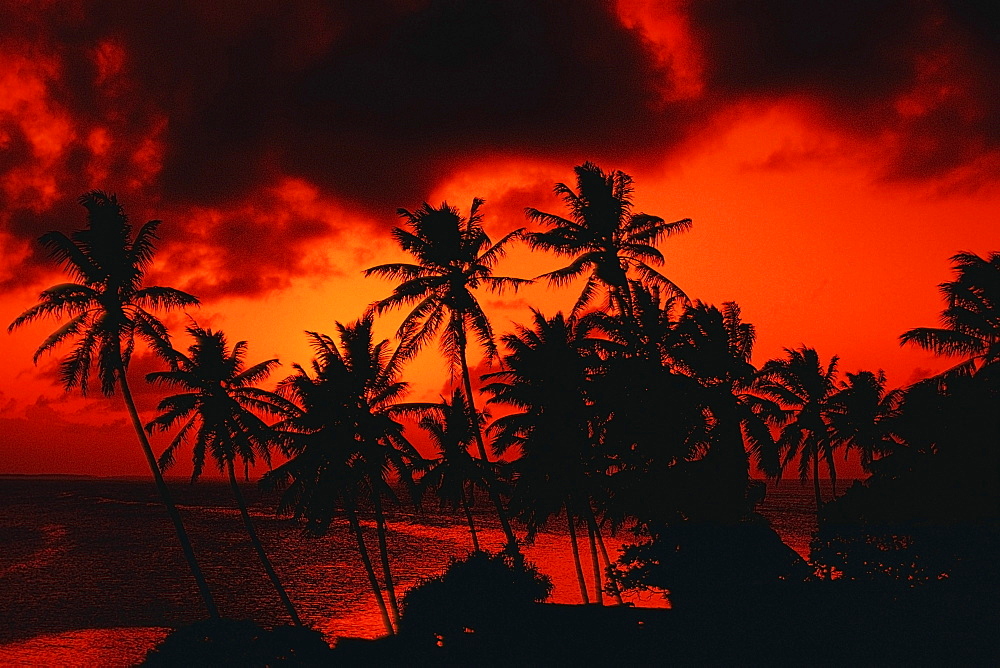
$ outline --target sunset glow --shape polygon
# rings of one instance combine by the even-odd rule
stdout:
[[[397,209],[447,201],[465,210],[474,196],[484,197],[487,228],[494,238],[527,224],[523,208],[560,211],[552,186],[573,180],[572,167],[589,160],[633,175],[637,207],[670,220],[691,217],[693,230],[662,242],[667,274],[691,296],[713,303],[735,300],[758,331],[757,364],[802,344],[841,358],[844,371],[885,368],[891,386],[902,386],[947,367],[948,360],[897,344],[903,330],[935,323],[942,305],[935,286],[949,277],[949,256],[964,250],[984,254],[999,247],[1000,102],[993,92],[1000,62],[980,17],[962,4],[903,3],[903,9],[809,10],[792,3],[622,2],[466,7],[445,3],[383,3],[363,16],[337,3],[294,2],[246,11],[233,3],[138,3],[109,14],[103,3],[7,3],[0,67],[0,314],[8,324],[46,287],[61,281],[34,239],[49,229],[72,230],[84,220],[75,198],[94,187],[117,192],[135,224],[154,218],[165,220],[150,284],[175,286],[198,295],[203,305],[189,316],[250,343],[251,358],[280,357],[286,371],[311,357],[304,330],[332,332],[335,321],[351,322],[393,285],[361,276],[361,269],[402,258],[388,234]],[[31,366],[31,351],[55,326],[44,323],[5,336],[6,362],[0,376],[0,473],[144,474],[144,466],[116,399],[66,395],[54,380],[54,356]],[[571,309],[578,287],[554,290],[541,283],[512,296],[481,295],[499,333],[529,319],[529,305],[549,315]],[[434,400],[451,381],[433,350],[421,355],[408,372],[415,400]],[[499,265],[498,274],[531,278],[556,267],[559,260],[521,247]],[[135,381],[140,410],[151,411],[160,391]],[[172,314],[166,321],[182,347],[186,317]],[[392,336],[402,314],[390,314],[377,324],[382,336]],[[132,371],[135,377],[159,367],[149,356],[139,356]],[[472,47],[457,39],[479,33]]]

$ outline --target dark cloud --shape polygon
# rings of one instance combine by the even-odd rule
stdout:
[[[708,84],[711,91],[723,95],[753,91],[769,95],[805,91],[827,98],[834,103],[851,100],[855,103],[868,104],[903,86],[912,77],[911,40],[919,23],[920,13],[915,3],[902,1],[854,0],[832,3],[814,3],[791,0],[711,0],[689,4],[690,16],[696,36],[708,59]]]
[[[693,30],[705,56],[707,93],[725,102],[737,99],[794,96],[813,102],[825,119],[844,130],[869,138],[893,136],[893,143],[880,157],[887,178],[920,179],[939,177],[1000,148],[1000,97],[991,91],[999,74],[998,10],[988,8],[988,3],[962,2],[933,3],[898,0],[846,0],[834,3],[815,3],[792,0],[707,0],[688,4]]]
[[[53,87],[55,101],[97,124],[113,119],[117,136],[142,137],[166,116],[161,184],[164,197],[204,204],[239,199],[281,173],[304,176],[346,198],[381,210],[419,200],[457,157],[489,151],[567,154],[581,150],[606,155],[664,139],[675,130],[660,121],[660,91],[670,74],[660,69],[636,32],[623,28],[606,2],[507,0],[503,2],[316,2],[309,0],[288,3],[192,2],[153,1],[140,3],[100,2],[27,29],[49,42],[58,41],[64,74]]]
[[[899,145],[884,152],[889,176],[927,179],[970,163],[999,146],[1000,100],[993,92],[998,68],[997,13],[973,2],[935,3],[869,0],[817,4],[792,0],[702,0],[684,5],[704,69],[703,93],[697,99],[673,94],[672,71],[641,28],[624,27],[612,2],[601,0],[502,0],[471,2],[452,0],[292,0],[288,2],[80,0],[54,4],[43,13],[35,5],[12,6],[0,33],[7,51],[20,54],[48,94],[43,106],[30,111],[56,137],[71,118],[73,131],[61,139],[66,147],[49,165],[22,123],[0,126],[0,175],[22,179],[24,187],[0,189],[1,222],[18,238],[32,237],[53,226],[54,212],[71,216],[58,225],[74,226],[82,218],[64,203],[93,186],[108,187],[149,209],[130,210],[139,219],[196,206],[234,212],[285,177],[303,177],[346,205],[390,223],[396,206],[413,207],[469,158],[539,156],[572,164],[589,158],[609,165],[657,160],[720,110],[749,99],[797,96],[813,101],[829,121],[868,138],[895,132]],[[307,269],[293,261],[279,268],[277,258],[293,258],[301,246],[334,231],[310,219],[271,229],[269,221],[240,221],[226,213],[209,247],[221,253],[219,276],[201,284],[206,290],[251,294],[283,285],[281,276]],[[203,235],[193,222],[181,220],[185,241]],[[246,273],[247,259],[265,263],[259,278]],[[18,172],[29,162],[42,166],[28,175]],[[18,279],[30,280],[36,256]]]

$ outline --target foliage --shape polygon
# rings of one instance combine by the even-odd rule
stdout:
[[[238,341],[230,350],[224,332],[201,328],[193,323],[187,330],[194,340],[186,355],[173,350],[174,370],[154,372],[147,375],[147,380],[185,391],[161,400],[158,406],[161,414],[146,425],[147,431],[167,431],[179,425],[177,434],[159,458],[160,467],[165,470],[174,462],[177,449],[189,438],[193,438],[193,467],[192,482],[200,476],[208,453],[215,460],[220,470],[238,459],[251,463],[259,459],[270,465],[270,447],[276,436],[258,415],[283,416],[296,408],[274,393],[254,386],[265,379],[279,362],[273,359],[245,367],[246,341]]]
[[[654,527],[645,541],[626,546],[621,557],[611,570],[611,575],[623,592],[639,590],[656,589],[663,591],[674,607],[685,609],[696,607],[736,606],[741,601],[750,603],[754,597],[784,581],[800,582],[809,577],[811,570],[796,553],[786,546],[760,515],[749,520],[730,524],[703,522],[682,522],[674,525]]]
[[[399,357],[386,340],[373,340],[371,316],[367,316],[349,326],[338,323],[339,343],[325,334],[309,333],[316,356],[309,371],[295,364],[296,373],[280,382],[279,391],[295,405],[294,413],[275,427],[287,433],[293,457],[264,477],[266,483],[285,487],[280,506],[308,519],[308,528],[315,533],[325,533],[337,509],[338,501],[356,509],[359,497],[382,495],[395,496],[385,480],[392,469],[405,476],[409,473],[405,460],[421,458],[403,434],[403,427],[393,416],[415,411],[418,407],[397,402],[407,390],[407,383],[398,380]]]
[[[223,618],[199,621],[175,630],[155,648],[148,653],[142,665],[152,668],[172,666],[210,667],[223,666],[328,666],[334,657],[333,651],[318,631],[301,627],[278,627],[269,631],[248,620],[236,620]]]
[[[446,636],[464,633],[466,629],[483,631],[501,626],[526,606],[546,600],[552,591],[552,581],[517,552],[501,551],[496,553],[473,552],[463,559],[453,558],[443,574],[425,579],[407,591],[403,599],[404,612],[402,629],[404,633],[425,636],[436,634]]]
[[[415,257],[416,263],[383,264],[367,269],[364,274],[402,281],[389,296],[372,305],[372,313],[379,314],[403,306],[415,305],[401,325],[398,333],[405,355],[412,355],[421,348],[445,325],[440,347],[451,364],[458,365],[465,350],[468,332],[474,333],[490,360],[496,356],[495,338],[491,324],[473,292],[479,286],[500,294],[509,289],[514,291],[531,280],[494,276],[491,269],[506,253],[507,244],[521,236],[522,230],[514,230],[494,244],[483,228],[480,208],[485,200],[474,198],[468,217],[463,217],[456,208],[443,203],[437,209],[426,203],[414,212],[399,208],[399,215],[406,221],[408,229],[394,227],[392,233],[400,247]]]
[[[102,392],[111,395],[129,363],[137,337],[149,345],[151,349],[169,359],[169,339],[166,327],[150,312],[157,309],[175,309],[198,304],[196,297],[173,288],[141,285],[152,260],[159,221],[149,221],[133,236],[126,214],[114,195],[95,190],[82,196],[79,201],[88,211],[87,226],[68,235],[55,231],[44,234],[40,240],[52,259],[59,263],[75,282],[55,285],[41,293],[39,302],[16,318],[9,327],[9,331],[42,318],[70,319],[40,344],[33,357],[36,363],[40,356],[63,343],[76,340],[72,350],[59,364],[59,376],[67,390],[78,386],[85,395],[92,366],[96,364]]]
[[[606,173],[592,162],[575,167],[577,191],[560,182],[553,190],[563,199],[569,212],[568,218],[530,208],[526,209],[527,217],[552,229],[526,234],[525,239],[532,249],[549,250],[563,256],[576,256],[569,266],[541,275],[555,285],[563,285],[589,272],[586,284],[571,312],[573,316],[580,314],[594,299],[601,287],[608,290],[607,310],[623,315],[631,311],[628,282],[630,273],[638,276],[640,280],[676,294],[683,295],[679,287],[653,267],[664,265],[664,256],[655,246],[661,239],[688,230],[693,222],[689,218],[668,223],[659,217],[632,211],[633,180],[630,176],[619,170]]]
[[[969,375],[983,368],[1000,362],[1000,274],[1000,253],[992,252],[985,259],[969,251],[953,255],[955,279],[939,286],[947,305],[941,316],[942,328],[921,327],[909,330],[900,337],[901,343],[917,345],[940,355],[968,358],[944,373],[949,374]]]

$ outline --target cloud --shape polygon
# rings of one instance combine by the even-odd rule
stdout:
[[[792,0],[720,0],[691,3],[579,0],[460,2],[456,0],[293,0],[277,3],[75,0],[44,6],[29,2],[8,7],[0,59],[0,245],[25,255],[23,242],[54,226],[66,228],[83,219],[74,197],[96,186],[119,192],[136,221],[161,216],[173,224],[163,249],[188,286],[202,295],[252,295],[284,287],[292,276],[331,270],[317,248],[351,226],[392,223],[396,206],[414,207],[471,161],[538,159],[570,165],[590,159],[612,166],[658,163],[682,142],[713,126],[710,120],[741,104],[796,98],[806,103],[821,121],[876,144],[886,178],[927,180],[965,170],[956,182],[974,188],[990,169],[1000,141],[1000,99],[991,92],[998,73],[997,14],[974,3],[869,2],[803,3]],[[328,210],[321,215],[294,208],[282,194],[289,183],[312,189]],[[36,247],[4,280],[0,289],[37,280],[43,259]]]
[[[878,142],[877,154],[884,178],[910,180],[941,178],[1000,149],[1000,100],[991,91],[1000,69],[997,36],[1000,30],[997,10],[986,10],[981,2],[922,3],[898,0],[804,3],[793,0],[717,0],[688,4],[690,25],[703,56],[706,94],[728,101],[785,98],[804,101],[822,121],[857,137]]]

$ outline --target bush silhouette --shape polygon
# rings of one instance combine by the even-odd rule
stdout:
[[[453,559],[443,574],[426,579],[408,591],[403,600],[402,632],[412,636],[423,636],[426,640],[440,639],[445,643],[467,633],[499,633],[533,603],[544,601],[552,590],[551,580],[518,554],[502,551],[497,553],[473,552],[463,559]]]
[[[170,666],[309,666],[328,665],[332,657],[332,651],[319,632],[302,627],[278,627],[270,631],[249,620],[208,619],[177,629],[148,654],[143,665],[151,667]]]

